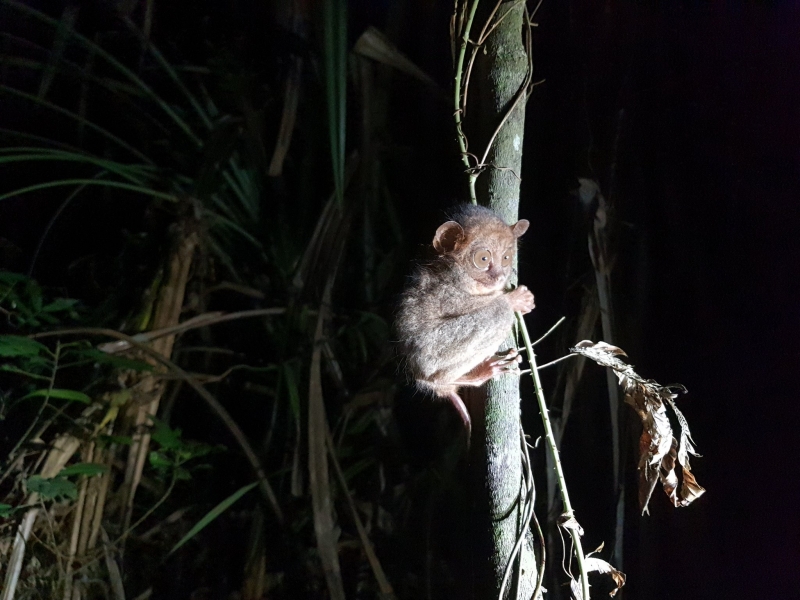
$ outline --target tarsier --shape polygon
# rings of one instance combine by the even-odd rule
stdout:
[[[402,297],[396,322],[400,345],[408,370],[420,389],[449,400],[458,411],[469,435],[471,431],[471,419],[458,391],[461,386],[479,386],[496,376],[516,369],[520,358],[516,349],[497,354],[500,344],[506,339],[514,323],[514,312],[528,313],[535,307],[533,295],[524,285],[510,291],[505,289],[512,271],[518,238],[528,229],[529,221],[521,220],[509,227],[494,211],[481,206],[465,205],[458,208],[452,218],[437,229],[433,241],[433,247],[437,255],[433,261],[417,267]]]

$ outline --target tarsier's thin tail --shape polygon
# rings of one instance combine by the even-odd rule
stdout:
[[[471,419],[466,407],[461,397],[457,393],[455,390],[447,393],[445,397],[450,401],[457,411],[464,425],[467,436],[467,445],[469,446],[471,438]]]

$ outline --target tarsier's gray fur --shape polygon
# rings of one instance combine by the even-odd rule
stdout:
[[[504,297],[473,296],[466,291],[468,274],[455,260],[445,254],[429,265],[419,266],[412,277],[412,283],[404,293],[397,321],[402,353],[406,358],[408,370],[421,388],[434,392],[455,390],[456,386],[448,386],[495,352],[513,326],[514,314]],[[451,388],[447,390],[437,389],[443,387]]]
[[[442,253],[430,263],[417,266],[402,297],[396,323],[400,341],[400,349],[406,360],[407,369],[420,388],[442,397],[450,397],[456,393],[458,387],[457,380],[494,354],[511,329],[514,321],[514,313],[503,289],[485,293],[476,292],[476,280],[469,270],[464,252]],[[467,242],[498,248],[516,243],[512,228],[491,210],[483,207],[467,205],[458,209],[450,218],[462,226]],[[503,286],[511,269],[510,265],[503,274]]]

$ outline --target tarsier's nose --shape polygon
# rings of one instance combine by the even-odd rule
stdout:
[[[504,272],[501,266],[493,261],[490,266],[487,272],[490,278],[497,281],[504,277]]]

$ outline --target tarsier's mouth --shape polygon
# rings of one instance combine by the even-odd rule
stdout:
[[[479,285],[484,288],[488,291],[502,291],[505,287],[506,281],[505,277],[500,276],[493,278],[489,277],[486,281],[480,281]]]

